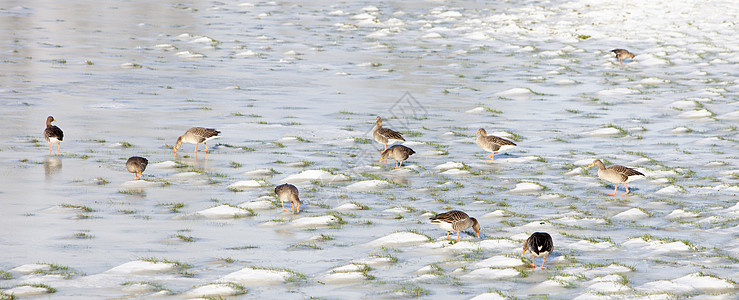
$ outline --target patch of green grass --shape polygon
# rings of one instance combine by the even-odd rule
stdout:
[[[90,208],[86,206],[77,205],[69,204],[64,203],[59,206],[66,208],[70,208],[80,210],[87,213],[95,211]]]
[[[109,181],[101,177],[99,177],[95,179],[98,186],[99,185],[105,185],[111,182],[109,182]]]
[[[242,164],[240,163],[234,162],[236,161],[231,161],[230,164],[232,168],[238,168],[242,167]]]
[[[168,207],[172,213],[180,213],[180,209],[185,207],[185,204],[180,202],[177,203],[171,202],[167,203],[158,203],[156,206]]]
[[[291,248],[296,249],[316,250],[322,250],[322,248],[316,244],[315,243],[301,242],[291,246]]]
[[[1,270],[0,271],[0,280],[9,280],[13,278],[12,274],[9,273],[5,271]]]
[[[128,190],[118,190],[117,192],[121,194],[128,195],[133,195],[131,196],[139,195],[143,195],[146,193],[142,190],[126,189]]]
[[[135,282],[133,281],[129,281],[122,284],[124,286],[143,285],[147,285],[153,287],[155,291],[168,291],[170,290],[166,288],[161,284],[157,282],[145,281],[139,281]]]
[[[229,144],[218,144],[221,146],[228,147],[226,148],[240,149],[246,151],[251,152],[255,151],[255,149],[250,147],[244,146],[237,146]]]
[[[285,147],[284,144],[277,142],[271,142],[271,143],[280,148],[284,148]]]
[[[362,210],[369,210],[369,207],[360,203],[355,201],[353,201],[349,202],[359,207],[361,211]]]
[[[182,263],[178,261],[169,260],[165,259],[160,259],[152,257],[143,257],[137,259],[140,261],[155,263],[163,263],[172,264],[175,271],[175,273],[182,275],[186,277],[194,277],[194,275],[186,271],[187,270],[192,268],[193,266],[189,264]]]
[[[83,232],[79,232],[79,233],[74,234],[74,238],[79,239],[90,239],[94,238],[93,236],[87,233]]]
[[[310,143],[311,143],[311,141],[298,136],[299,137],[296,137],[297,140],[301,142]]]
[[[516,133],[509,131],[504,131],[511,135],[511,139],[517,142],[519,142],[523,140],[523,136],[520,135]]]
[[[484,107],[485,110],[489,112],[495,116],[502,114],[502,111],[495,109],[487,107]]]
[[[173,238],[178,239],[185,242],[195,242],[195,238],[191,236],[187,236],[180,234],[175,234],[170,236],[170,238]]]
[[[620,135],[626,135],[629,133],[621,127],[611,123],[603,127],[606,128],[613,128],[618,130]]]
[[[130,143],[125,141],[121,141],[120,143],[123,148],[130,148],[134,146]]]
[[[241,250],[254,249],[258,249],[259,247],[260,246],[252,245],[246,245],[242,246],[226,248],[228,250]]]
[[[355,137],[353,138],[355,143],[364,144],[371,144],[372,142],[372,140],[368,138],[363,138]]]
[[[431,291],[422,287],[413,285],[400,285],[396,291],[396,293],[398,293],[406,295],[409,297],[413,298],[417,298],[431,295]]]
[[[71,278],[76,275],[85,275],[74,271],[70,268],[66,266],[59,265],[53,264],[45,264],[51,267],[47,270],[40,270],[33,272],[33,274],[50,275],[55,275],[60,276],[66,279]]]

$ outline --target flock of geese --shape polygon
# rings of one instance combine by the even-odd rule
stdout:
[[[395,160],[395,168],[399,168],[415,151],[404,145],[395,145],[388,147],[390,140],[405,141],[401,134],[391,129],[382,127],[382,119],[378,116],[371,132],[374,140],[383,145],[385,150],[380,151],[380,163],[390,158]],[[447,240],[453,230],[457,235],[457,242],[461,241],[459,232],[472,228],[479,239],[481,227],[478,221],[464,212],[458,209],[438,214],[430,218],[432,223],[447,231]],[[607,195],[616,195],[619,184],[623,184],[625,188],[624,194],[630,193],[627,183],[645,175],[631,168],[619,165],[614,165],[606,167],[602,161],[596,159],[589,167],[598,166],[598,176],[605,181],[615,184],[614,192]],[[535,232],[524,242],[522,255],[528,252],[532,255],[531,267],[537,268],[533,258],[538,257],[544,258],[541,266],[543,270],[546,259],[553,250],[553,244],[552,237],[546,232]],[[207,141],[219,137],[220,132],[213,128],[193,127],[188,130],[176,140],[173,150],[174,156],[184,143],[196,144],[194,153],[198,153],[198,144],[203,143],[205,148],[202,152],[208,152]],[[476,144],[485,151],[490,152],[485,158],[493,161],[496,154],[518,146],[513,142],[503,138],[487,134],[484,128],[480,128],[477,132]],[[283,211],[287,211],[284,203],[291,202],[291,211],[299,214],[301,203],[297,187],[286,183],[276,187],[274,191],[281,203]],[[53,153],[53,143],[58,145],[57,153],[60,153],[64,134],[60,128],[51,123],[56,120],[52,116],[48,116],[46,122],[46,128],[43,133],[45,139],[49,144],[49,155]],[[148,159],[134,155],[126,161],[126,169],[131,173],[135,173],[135,180],[140,179],[148,164]],[[623,49],[613,49],[618,60],[622,65],[624,59],[633,59],[635,55]]]

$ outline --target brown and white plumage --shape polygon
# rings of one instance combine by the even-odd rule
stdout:
[[[220,132],[215,129],[211,128],[196,127],[192,127],[186,131],[187,132],[178,138],[174,147],[174,155],[176,155],[176,151],[181,147],[182,143],[187,143],[196,144],[194,152],[197,153],[197,148],[199,143],[203,143],[207,149],[201,151],[207,152],[208,150],[207,141],[211,139],[220,137]]]
[[[381,157],[380,162],[382,162],[389,157],[396,160],[395,168],[399,168],[402,167],[402,163],[406,160],[412,155],[416,152],[410,148],[403,145],[394,145],[385,150],[381,153]]]
[[[553,242],[551,237],[548,233],[542,232],[535,232],[524,242],[522,254],[528,252],[532,254],[532,262],[531,264],[535,269],[536,265],[534,259],[536,257],[543,257],[542,268],[543,269],[547,258],[553,250]]]
[[[137,174],[136,175],[135,180],[139,179],[143,176],[142,173],[146,168],[148,164],[148,160],[145,158],[137,156],[133,156],[128,159],[126,163],[126,168],[129,172]]]
[[[598,177],[611,183],[615,183],[614,192],[607,195],[616,195],[618,184],[624,184],[626,191],[622,194],[626,194],[630,192],[628,188],[627,183],[639,178],[644,177],[644,174],[631,168],[619,165],[613,165],[609,167],[605,167],[602,161],[597,159],[594,161],[588,167],[597,166],[598,168]]]
[[[633,60],[635,56],[634,54],[625,49],[614,49],[609,52],[611,52],[615,53],[616,57],[620,64],[623,64],[623,60],[627,59],[631,59]]]
[[[58,153],[60,153],[60,145],[63,140],[63,136],[64,136],[63,132],[60,128],[56,126],[50,124],[55,120],[52,116],[48,116],[46,122],[46,127],[43,133],[45,139],[49,144],[50,150],[49,154],[52,154],[52,144],[57,142],[58,146]]]
[[[300,211],[301,202],[299,198],[299,193],[298,189],[294,185],[288,184],[283,184],[275,187],[275,193],[278,197],[282,205],[283,211],[286,211],[284,204],[286,202],[291,202],[292,206],[291,211],[294,210],[299,213]]]
[[[438,214],[430,218],[431,222],[438,225],[443,229],[447,231],[447,239],[449,239],[449,235],[452,230],[457,232],[458,243],[460,240],[459,232],[467,229],[471,227],[475,232],[478,238],[480,238],[480,232],[481,228],[478,222],[475,218],[470,217],[465,213],[461,211],[456,210],[452,210],[444,213]]]
[[[494,160],[494,155],[500,152],[516,147],[516,144],[508,140],[492,135],[488,136],[484,128],[480,128],[476,134],[479,135],[476,139],[476,144],[487,151],[492,153],[485,158],[490,158],[489,162]]]
[[[391,129],[385,128],[382,127],[382,120],[378,115],[376,118],[376,125],[372,129],[372,134],[375,141],[384,145],[386,151],[388,148],[388,143],[390,139],[405,141],[405,139],[397,132]]]

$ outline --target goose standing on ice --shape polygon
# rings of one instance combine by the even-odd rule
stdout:
[[[486,151],[491,152],[486,158],[490,157],[489,161],[494,161],[494,155],[500,152],[516,147],[516,144],[508,140],[492,135],[488,136],[484,128],[480,128],[476,134],[479,135],[476,139],[476,144]]]
[[[197,153],[198,144],[203,143],[207,149],[200,151],[207,152],[208,150],[207,141],[219,137],[220,132],[215,129],[211,128],[196,127],[192,127],[184,134],[178,138],[174,147],[174,155],[177,155],[176,151],[181,147],[182,143],[186,143],[197,144],[193,153]]]
[[[126,168],[130,173],[134,173],[137,175],[136,176],[134,180],[137,180],[143,177],[142,173],[146,168],[148,164],[148,160],[145,158],[137,156],[133,156],[128,159],[126,163]]]
[[[389,157],[396,160],[395,167],[396,169],[402,167],[402,163],[406,160],[412,155],[416,152],[410,148],[403,145],[394,145],[389,148],[385,150],[381,153],[381,157],[380,162],[382,162]]]
[[[625,188],[625,192],[621,194],[624,195],[630,192],[627,183],[640,178],[644,177],[644,174],[631,168],[619,165],[613,165],[609,167],[605,167],[605,166],[601,160],[597,159],[594,161],[588,167],[598,166],[598,177],[608,182],[616,184],[615,185],[613,194],[612,192],[607,195],[615,195],[617,192],[617,188],[619,184],[623,184]]]
[[[51,124],[55,120],[52,116],[48,116],[46,122],[46,128],[43,132],[44,138],[49,144],[50,150],[49,154],[52,155],[52,144],[57,142],[58,146],[58,154],[60,154],[60,145],[63,140],[63,136],[64,136],[63,132],[60,128],[56,126]]]
[[[385,128],[382,127],[382,120],[378,115],[376,118],[376,125],[372,129],[372,134],[374,139],[379,143],[384,145],[386,151],[388,148],[388,143],[390,139],[405,141],[405,139],[397,132],[391,129]]]
[[[544,265],[548,256],[550,255],[553,250],[553,242],[551,237],[548,233],[542,232],[535,232],[524,242],[523,247],[522,255],[528,252],[532,254],[532,261],[531,266],[536,267],[534,259],[536,257],[543,257],[543,260],[541,268],[544,269]]]

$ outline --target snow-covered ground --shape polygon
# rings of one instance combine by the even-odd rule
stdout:
[[[0,293],[22,297],[53,298],[220,298],[406,298],[493,299],[543,297],[562,299],[658,299],[699,295],[736,300],[739,277],[739,145],[737,136],[739,76],[739,6],[733,1],[459,1],[348,2],[322,1],[207,2],[132,1],[117,3],[75,0],[1,4],[0,121]],[[369,134],[378,114],[386,126],[401,132],[415,152],[399,170],[379,162],[378,145]],[[459,243],[445,240],[446,232],[427,221],[431,215],[453,209],[462,210],[481,221],[481,240],[467,230]],[[634,167],[647,177],[629,184],[630,195],[606,196],[614,187],[597,178],[596,169],[587,167],[595,159]],[[521,243],[536,230],[551,233],[556,248],[543,269],[529,269],[530,255],[521,255]],[[210,154],[193,154],[194,146],[187,143],[174,157],[170,146],[191,126],[215,127],[223,137],[209,142]],[[496,155],[492,163],[474,142],[478,128],[515,141],[518,147]],[[284,212],[272,189],[283,182],[300,188],[301,213]],[[65,133],[60,155],[50,155],[41,133],[48,114]],[[141,182],[124,168],[127,157],[146,156],[150,163]],[[610,49],[627,48],[637,56],[619,65]]]

